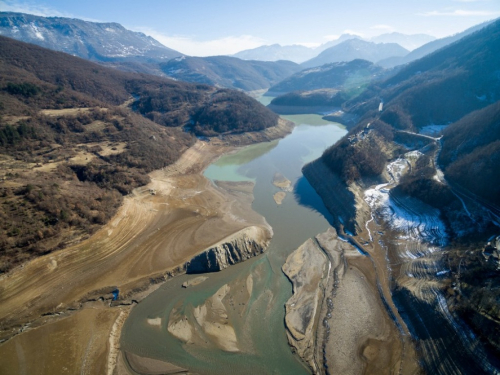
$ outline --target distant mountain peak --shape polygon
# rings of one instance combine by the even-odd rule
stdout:
[[[375,63],[380,60],[395,56],[405,56],[409,51],[395,43],[376,43],[367,41],[362,39],[355,38],[346,40],[323,51],[316,57],[301,64],[305,68],[323,65],[329,63],[345,61],[351,61],[357,59],[364,59]]]
[[[5,12],[0,12],[0,35],[70,54],[95,61],[108,61],[128,59],[151,60],[163,60],[183,55],[163,45],[153,38],[142,33],[128,30],[118,23],[112,22],[100,23],[71,18],[57,17],[44,17],[21,13]]]

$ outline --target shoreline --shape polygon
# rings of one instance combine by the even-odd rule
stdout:
[[[82,243],[36,259],[0,279],[0,316],[2,320],[0,352],[5,352],[7,346],[12,346],[22,337],[32,336],[37,330],[55,326],[90,309],[101,309],[113,311],[138,302],[155,290],[168,279],[185,272],[185,264],[197,254],[201,254],[214,244],[220,242],[245,228],[257,225],[264,234],[258,235],[270,238],[272,232],[265,219],[249,208],[253,197],[248,187],[241,188],[237,195],[214,185],[203,176],[204,169],[225,153],[234,151],[240,146],[281,138],[290,133],[294,126],[291,122],[281,119],[276,127],[258,132],[227,136],[205,142],[199,141],[189,149],[172,165],[150,173],[151,183],[139,188],[126,198],[115,216],[97,232]],[[176,242],[164,240],[173,229],[175,233],[185,233]],[[181,238],[195,238],[196,244],[186,251]],[[110,293],[115,288],[119,289],[120,299],[112,303]],[[228,215],[243,218],[239,224],[229,219]],[[175,254],[168,256],[161,250],[167,246]],[[97,262],[108,262],[107,267],[100,268]],[[215,228],[224,228],[222,232],[213,234]],[[142,248],[142,256],[137,255],[137,248]],[[99,353],[108,352],[105,346]],[[114,246],[105,245],[115,240]],[[120,336],[121,328],[115,333]],[[49,269],[48,265],[58,264]],[[55,295],[54,290],[62,291]],[[17,360],[12,357],[11,364]]]

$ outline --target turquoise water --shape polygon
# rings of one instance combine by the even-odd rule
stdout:
[[[181,288],[181,283],[196,276],[186,275],[170,280],[133,309],[125,324],[122,335],[122,348],[142,356],[164,360],[203,374],[307,374],[308,370],[298,358],[293,355],[288,344],[284,324],[284,304],[291,295],[291,285],[280,269],[288,255],[306,240],[329,228],[328,216],[320,198],[302,175],[301,169],[304,164],[320,156],[324,149],[334,143],[346,133],[341,125],[322,120],[319,115],[292,115],[283,117],[298,123],[291,135],[277,141],[253,145],[222,157],[206,169],[205,176],[214,182],[218,180],[235,181],[249,180],[255,182],[253,209],[264,216],[273,229],[274,236],[266,253],[262,255],[217,273],[208,274],[208,280],[194,287]],[[230,353],[215,349],[202,348],[184,344],[168,333],[165,322],[161,327],[153,327],[146,323],[148,318],[162,317],[166,321],[173,307],[180,304],[185,307],[198,306],[225,284],[235,285],[236,281],[246,279],[250,274],[253,278],[254,286],[250,300],[243,316],[235,314],[229,317],[239,338],[248,345],[239,353]],[[288,192],[282,204],[278,206],[273,199],[273,194],[280,190],[271,183],[277,171],[288,178],[295,190]]]

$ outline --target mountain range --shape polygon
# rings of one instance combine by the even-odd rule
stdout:
[[[281,46],[280,44],[266,45],[252,49],[241,51],[232,56],[247,60],[275,61],[284,59],[298,63],[302,63],[313,58],[327,49],[335,46],[351,39],[357,39],[364,40],[360,36],[352,34],[343,34],[336,39],[324,43],[317,47],[308,47],[300,45],[289,45]],[[364,41],[378,43],[396,43],[410,51],[436,39],[430,35],[422,34],[409,35],[393,32],[374,37]]]
[[[387,80],[370,86],[362,95],[344,104],[345,108],[359,114],[365,114],[377,109],[381,99],[385,102],[382,117],[393,126],[417,129],[430,124],[447,124],[458,120],[469,112],[482,108],[500,99],[500,76],[498,72],[500,61],[500,19],[476,32],[464,37],[460,40],[423,57],[405,66]]]
[[[359,39],[349,39],[335,46],[328,48],[315,57],[301,64],[301,67],[308,68],[334,62],[349,61],[356,59],[364,59],[375,63],[379,61],[390,57],[407,55],[409,51],[402,47],[396,43],[375,43],[366,41]]]
[[[181,53],[166,47],[151,37],[139,32],[133,32],[116,23],[99,23],[60,17],[44,17],[20,13],[0,12],[0,35],[12,38],[87,59],[97,61],[160,61],[183,55]]]
[[[407,65],[386,80],[370,85],[364,93],[342,105],[346,112],[358,114],[360,118],[359,124],[350,131],[349,136],[356,134],[370,122],[386,143],[398,138],[398,143],[408,142],[408,132],[416,132],[429,125],[448,125],[443,133],[442,150],[438,160],[444,170],[446,178],[464,188],[469,192],[493,204],[499,205],[498,175],[495,166],[500,157],[499,109],[500,91],[500,75],[498,69],[500,64],[500,19],[485,27],[441,49]],[[381,148],[371,143],[371,149],[353,147],[347,137],[326,151],[322,158],[332,170],[342,175],[346,180],[382,173],[385,158]],[[439,207],[439,187],[434,190],[416,183],[434,184],[431,177],[423,179],[413,176],[414,188],[409,183],[402,189]],[[379,102],[384,101],[383,111],[379,113]]]
[[[485,27],[494,21],[488,21],[472,27],[454,35],[447,37],[431,41],[413,50],[405,56],[396,57],[396,56],[379,61],[378,64],[384,67],[389,68],[411,62],[421,58],[435,51],[459,40],[464,37],[473,33]]]

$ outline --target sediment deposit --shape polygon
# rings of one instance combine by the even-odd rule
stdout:
[[[216,140],[212,143],[199,141],[170,167],[150,173],[151,182],[146,186],[137,189],[125,199],[116,216],[92,237],[69,248],[36,259],[0,277],[0,339],[7,340],[0,347],[5,368],[18,368],[27,359],[23,357],[2,355],[13,347],[24,347],[28,337],[47,330],[47,327],[64,327],[61,322],[81,314],[89,314],[98,305],[111,318],[102,332],[110,332],[119,313],[116,306],[133,304],[141,300],[168,278],[185,271],[189,264],[193,266],[192,260],[201,254],[218,254],[218,267],[209,269],[216,270],[263,252],[273,233],[263,217],[251,210],[253,183],[220,183],[217,187],[200,174],[204,168],[222,153],[230,151],[229,141]],[[82,366],[78,349],[67,342],[84,342],[87,332],[76,325],[74,335],[61,337],[61,345],[71,352],[61,358],[75,358],[75,366]],[[289,122],[282,122],[278,127],[267,131],[264,137],[282,136],[291,130]],[[92,358],[107,358],[109,347],[105,344],[97,346]],[[62,371],[63,359],[48,367],[55,373]],[[94,372],[105,372],[108,364],[103,360]],[[49,346],[42,346],[37,350],[42,355],[49,356]],[[259,135],[252,134],[240,142],[250,141]],[[120,291],[117,300],[112,302],[114,290]],[[119,327],[112,333],[116,338],[120,335]],[[50,336],[58,337],[56,331],[51,331]],[[111,362],[116,363],[114,351]]]
[[[322,250],[314,240],[310,239],[289,255],[285,263],[282,268],[284,273],[291,280],[293,287],[293,295],[286,304],[286,310],[285,321],[289,343],[294,347],[298,355],[306,361],[316,374],[318,369],[314,359],[315,349],[314,339],[318,322],[318,311],[321,301],[324,297],[323,292],[323,281],[328,273],[328,260]]]

